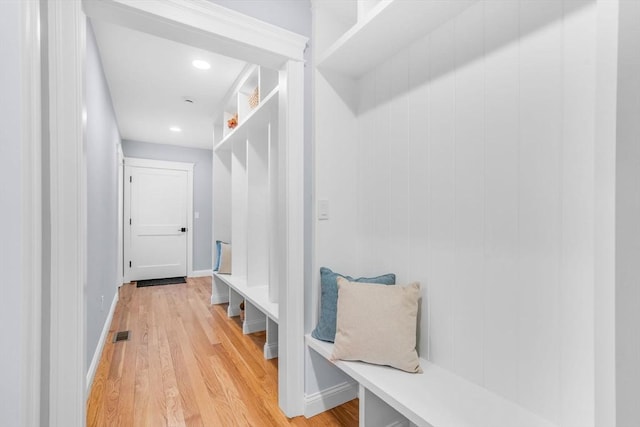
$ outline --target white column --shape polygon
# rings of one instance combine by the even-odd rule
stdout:
[[[279,405],[287,416],[291,417],[303,414],[304,408],[304,237],[303,186],[304,112],[303,79],[304,67],[302,62],[289,60],[280,72],[279,133],[281,144],[279,152],[279,190],[280,194],[278,211],[281,261],[280,265],[279,310]]]
[[[594,264],[595,290],[594,294],[595,306],[595,367],[595,426],[616,426],[615,363],[615,201],[616,171],[616,106],[618,46],[618,1],[598,0],[598,14],[596,103],[595,170],[595,245]]]
[[[84,70],[86,31],[86,20],[80,0],[48,1],[50,162],[51,232],[51,285],[50,360],[50,388],[49,392],[50,412],[49,426],[54,427],[81,426],[85,423],[85,387],[86,363],[85,350],[86,216],[86,163],[84,141]]]

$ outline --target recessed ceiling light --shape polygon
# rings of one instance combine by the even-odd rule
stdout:
[[[198,69],[202,70],[206,70],[210,69],[211,65],[207,62],[203,60],[194,60],[192,63],[193,66]]]
[[[169,129],[170,131],[175,132],[180,132],[183,130],[180,127],[176,126],[171,126]]]

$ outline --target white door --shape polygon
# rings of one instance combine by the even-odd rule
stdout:
[[[173,164],[178,167],[171,167],[170,162],[158,162],[127,158],[125,170],[125,226],[126,230],[125,235],[125,269],[128,281],[185,276],[188,271],[188,257],[189,231],[191,179],[190,172],[179,164]]]

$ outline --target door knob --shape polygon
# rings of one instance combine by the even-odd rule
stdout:
[[[187,230],[187,228],[185,227],[183,227],[178,231],[182,232],[186,232]]]

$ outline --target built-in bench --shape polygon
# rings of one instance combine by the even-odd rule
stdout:
[[[360,426],[372,427],[405,426],[446,427],[554,427],[554,424],[516,404],[431,363],[424,359],[419,359],[424,373],[420,374],[407,373],[390,367],[374,365],[360,362],[334,361],[332,363],[359,384]],[[314,339],[308,334],[305,339],[308,347],[326,359],[330,360],[334,344]]]
[[[221,281],[228,286],[228,298],[225,299],[229,304],[227,310],[228,317],[238,316],[240,313],[240,303],[244,301],[245,311],[245,315],[243,323],[243,333],[248,334],[261,331],[266,331],[266,341],[264,347],[264,358],[269,359],[278,357],[278,304],[274,303],[269,300],[269,291],[267,286],[248,286],[246,278],[213,272],[213,276]],[[212,301],[212,303],[217,303],[221,301]]]

